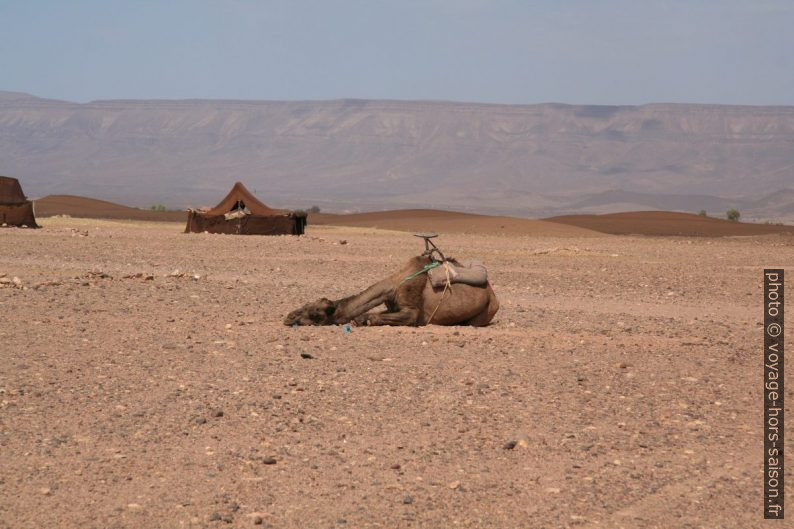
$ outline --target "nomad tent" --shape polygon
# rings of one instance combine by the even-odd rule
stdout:
[[[283,213],[268,207],[260,201],[238,181],[223,200],[214,208],[207,210],[189,210],[185,233],[193,232],[198,233],[204,232],[230,234],[257,235],[303,235],[306,222],[306,214],[302,212]]]
[[[0,176],[0,227],[13,226],[35,228],[39,227],[36,222],[32,202],[27,200],[17,179],[8,177]]]

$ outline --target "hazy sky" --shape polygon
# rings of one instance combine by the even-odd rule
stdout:
[[[115,98],[173,98],[298,99],[362,98],[433,99],[510,103],[555,102],[605,104],[639,104],[649,102],[691,102],[749,104],[794,104],[794,0],[337,0],[0,0],[0,90],[25,91],[39,96],[80,101]]]

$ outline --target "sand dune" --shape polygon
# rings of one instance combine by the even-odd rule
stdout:
[[[111,202],[90,198],[71,195],[50,195],[34,201],[36,216],[45,217],[59,215],[67,215],[75,217],[132,220],[163,221],[185,222],[187,217],[186,212],[182,211],[170,211],[162,212],[133,208]]]
[[[310,214],[309,225],[329,225],[372,228],[410,232],[431,231],[442,233],[543,236],[550,237],[583,237],[610,234],[618,235],[691,236],[713,237],[794,233],[794,226],[729,222],[725,220],[684,213],[659,211],[641,211],[600,215],[573,215],[554,217],[540,220],[501,216],[493,216],[428,209],[407,209],[351,214]],[[186,212],[177,211],[159,212],[139,209],[101,200],[71,195],[51,195],[35,201],[36,214],[40,217],[68,215],[73,217],[185,222]]]
[[[442,233],[458,233],[504,235],[523,235],[565,237],[576,237],[597,236],[602,235],[586,228],[539,220],[500,216],[490,216],[437,210],[409,209],[343,215],[327,214],[311,214],[309,220],[309,224],[363,227],[412,232],[431,231]]]
[[[634,234],[664,236],[690,236],[711,237],[734,236],[761,235],[779,233],[794,233],[794,226],[784,225],[742,223],[685,213],[660,211],[636,211],[599,215],[573,215],[553,217],[544,220],[549,222],[565,224],[605,233],[620,235]]]
[[[343,215],[339,214],[311,214],[309,224],[375,228],[400,231],[434,231],[442,233],[460,233],[549,236],[568,237],[601,235],[596,232],[578,227],[529,219],[480,215],[436,210],[396,210],[389,211]],[[158,212],[134,208],[106,201],[71,195],[51,195],[35,201],[36,214],[42,217],[67,214],[73,217],[185,222],[187,214],[178,211]]]

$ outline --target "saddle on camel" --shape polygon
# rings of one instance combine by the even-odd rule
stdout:
[[[400,271],[369,287],[358,294],[335,301],[324,298],[307,304],[291,312],[284,320],[284,324],[289,326],[354,324],[361,325],[423,326],[428,324],[485,326],[490,323],[499,308],[499,303],[487,277],[486,269],[479,263],[464,264],[445,256],[431,240],[438,235],[433,233],[419,233],[425,242],[425,251],[419,256],[410,259]],[[369,312],[380,305],[385,305],[385,310],[380,312]]]

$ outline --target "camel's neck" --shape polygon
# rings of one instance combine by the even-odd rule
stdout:
[[[369,287],[360,293],[334,302],[336,309],[334,317],[337,323],[346,323],[375,307],[385,302],[394,293],[394,279],[388,278]]]

